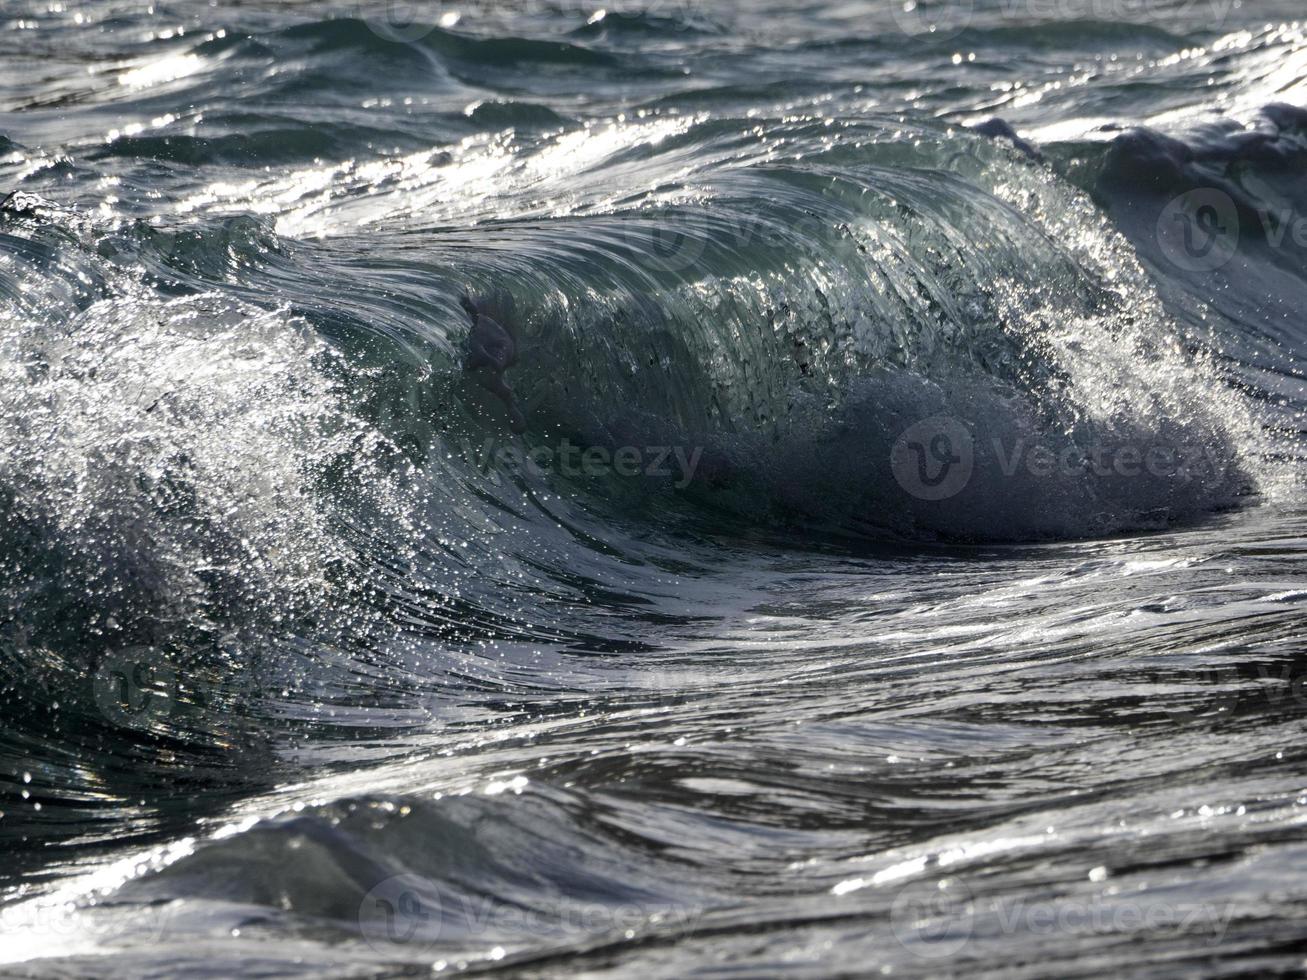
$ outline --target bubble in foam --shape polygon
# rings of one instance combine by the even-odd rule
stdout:
[[[26,587],[31,593],[58,591],[95,607],[97,622],[187,622],[235,606],[289,611],[331,589],[326,572],[346,554],[318,488],[325,471],[370,436],[345,408],[342,393],[327,369],[333,354],[306,326],[283,312],[252,308],[212,294],[168,301],[136,290],[92,304],[72,320],[27,318],[10,313],[0,344],[4,395],[0,402],[0,483],[6,490],[4,534],[33,542],[42,555],[29,566]]]

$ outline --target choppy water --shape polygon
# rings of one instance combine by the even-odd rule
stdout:
[[[21,977],[394,976],[460,972],[521,976],[1252,975],[1303,969],[1307,937],[1307,521],[1303,489],[1307,274],[1307,29],[1288,0],[706,3],[699,0],[439,4],[6,0],[0,12],[0,197],[0,345],[0,975]],[[519,361],[506,373],[526,430],[463,369],[470,329],[463,290],[517,335]]]

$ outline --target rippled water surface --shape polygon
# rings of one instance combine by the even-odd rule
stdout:
[[[1307,26],[1288,0],[874,2],[654,0],[414,3],[5,0],[0,23],[0,975],[17,977],[332,976],[1250,976],[1307,971],[1307,523],[1303,487],[1307,354]]]

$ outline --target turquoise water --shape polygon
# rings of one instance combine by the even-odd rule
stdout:
[[[17,1],[0,14],[0,348],[0,975],[30,977],[406,976],[466,972],[517,976],[1248,975],[1301,970],[1307,854],[1304,442],[1307,30],[1284,2],[715,3],[696,1],[441,3]],[[477,335],[461,297],[511,337],[508,369],[468,371]]]

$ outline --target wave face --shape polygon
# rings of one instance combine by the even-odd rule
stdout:
[[[1305,340],[1307,37],[1289,4],[1150,3],[1121,14],[1109,4],[672,2],[429,4],[18,2],[0,18],[0,493],[0,969],[15,976],[386,975],[449,970],[601,975],[1070,974],[1285,972],[1297,966],[1303,929],[1302,752]],[[470,355],[509,342],[513,361],[502,374]]]

